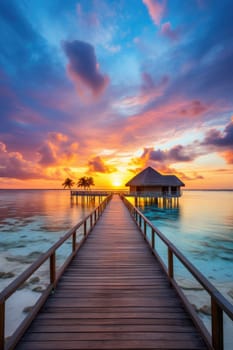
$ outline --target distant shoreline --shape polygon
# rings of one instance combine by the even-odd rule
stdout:
[[[81,189],[74,188],[72,189],[53,188],[16,188],[8,189],[0,188],[0,191],[61,191],[80,190],[81,192]],[[182,192],[193,191],[214,191],[223,192],[223,191],[227,192],[231,192],[233,191],[233,187],[232,189],[182,189]],[[98,191],[126,191],[129,189],[123,188],[94,188],[90,190],[90,192],[93,191],[97,190]]]

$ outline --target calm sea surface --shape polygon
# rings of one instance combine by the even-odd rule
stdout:
[[[84,206],[80,203],[72,202],[70,196],[70,191],[60,190],[0,190],[0,272],[7,272],[14,267],[13,263],[17,263],[17,269],[13,271],[16,276],[28,264],[35,260],[42,252],[44,252],[73,226],[85,217],[94,207],[93,203]],[[4,286],[7,282],[6,277],[4,279]],[[19,269],[19,265],[22,265],[22,269]],[[2,282],[0,277],[0,287]]]
[[[176,208],[164,208],[154,205],[150,206],[146,206],[141,203],[140,209],[144,214],[170,241],[174,243],[185,256],[210,280],[220,282],[233,281],[233,191],[185,191],[179,201],[179,206]],[[162,253],[163,248],[161,244],[160,248]]]
[[[177,208],[164,208],[157,206],[146,206],[142,203],[140,209],[165,236],[176,245],[187,258],[232,302],[233,298],[233,191],[185,191]],[[68,230],[87,215],[98,203],[86,205],[70,201],[70,191],[58,190],[0,190],[0,291],[4,288],[54,243]],[[17,291],[7,302],[6,317],[6,335],[10,335],[25,318],[24,308],[29,307],[35,303],[38,297],[36,289],[44,286],[44,279],[47,275],[46,267],[37,273],[37,286],[31,281],[21,290]],[[175,272],[189,299],[196,308],[209,330],[210,328],[210,318],[202,310],[210,307],[210,300],[204,291],[197,291],[190,278],[180,265],[175,262]],[[232,349],[232,343],[233,325],[231,321],[224,319],[225,343],[225,349]],[[66,242],[64,251],[57,252],[58,260],[63,259],[71,247],[71,242]],[[158,241],[157,246],[162,257],[166,261],[166,248]]]
[[[140,206],[143,212],[161,232],[165,234],[182,252],[207,278],[223,282],[233,280],[233,191],[184,191],[183,195],[180,200],[178,208],[166,209],[156,206]],[[0,190],[0,254],[10,257],[21,256],[22,262],[24,258],[28,260],[28,256],[32,258],[41,252],[46,251],[62,235],[69,229],[88,214],[93,208],[93,204],[89,206],[83,206],[79,203],[71,202],[69,191],[60,190]]]

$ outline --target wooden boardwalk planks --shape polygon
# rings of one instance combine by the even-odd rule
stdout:
[[[176,292],[171,288],[167,279],[126,209],[118,196],[114,196],[91,234],[61,279],[54,294],[49,298],[41,311],[17,346],[16,350],[71,349],[206,349],[205,345],[199,334],[194,327],[190,318],[184,310]]]

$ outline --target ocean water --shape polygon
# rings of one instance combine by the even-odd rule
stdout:
[[[165,208],[161,205],[146,205],[141,203],[140,209],[147,218],[194,264],[205,276],[214,283],[215,281],[224,283],[233,281],[233,191],[184,191],[182,197],[180,198],[178,207],[169,208]],[[160,248],[162,256],[164,255],[162,245]]]
[[[185,191],[179,201],[179,206],[175,208],[165,208],[161,205],[146,205],[142,201],[139,208],[144,214],[170,241],[174,243],[187,258],[209,279],[213,282],[233,282],[233,191]],[[87,215],[98,203],[83,204],[70,199],[70,191],[58,190],[0,190],[0,259],[4,257],[9,262],[30,263],[40,254],[44,252],[73,226]],[[165,247],[158,241],[158,247],[165,260]],[[0,263],[0,273],[5,267]],[[178,273],[180,268],[178,265]]]
[[[70,199],[70,191],[62,190],[0,190],[0,290],[10,282],[11,278],[8,279],[6,273],[13,278],[17,277],[25,268],[38,258],[40,254],[46,251],[63,235],[73,226],[83,219],[98,203],[89,202],[84,204]]]
[[[29,267],[42,253],[47,251],[52,245],[72,227],[79,222],[85,217],[98,205],[98,201],[94,202],[84,203],[75,199],[71,200],[70,195],[70,191],[62,190],[0,190],[0,291],[10,284],[13,280]],[[5,336],[7,337],[13,334],[17,328],[25,318],[31,308],[36,303],[42,292],[49,283],[49,267],[47,261],[6,301],[6,313]],[[56,264],[58,270],[72,250],[71,239],[68,239],[56,252]],[[81,228],[77,233],[77,241],[82,235]]]
[[[165,208],[161,206],[140,204],[140,209],[149,220],[172,242],[176,245],[179,249],[220,291],[233,304],[233,191],[185,191],[180,199],[178,208]],[[0,291],[10,283],[44,252],[73,226],[85,217],[99,202],[85,204],[71,200],[69,191],[59,190],[0,190]],[[6,336],[11,335],[26,316],[26,310],[35,304],[48,279],[48,266],[45,266],[39,271],[19,290],[13,296],[9,298],[6,304]],[[196,283],[186,271],[175,261],[175,273],[179,277],[179,282],[188,298],[195,307],[199,315],[210,331],[210,298]],[[233,342],[233,322],[224,317],[225,343],[225,349],[230,350]],[[162,258],[166,261],[166,248],[157,240],[157,245]],[[66,250],[57,252],[62,258],[70,248],[72,242],[67,242]]]

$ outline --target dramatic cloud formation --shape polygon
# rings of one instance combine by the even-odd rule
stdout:
[[[39,148],[38,153],[40,156],[39,164],[44,166],[48,166],[62,164],[68,164],[77,163],[77,159],[78,143],[73,141],[73,143],[69,141],[67,136],[61,133],[55,133],[53,132],[48,134],[48,140],[44,141],[43,145]]]
[[[71,42],[64,41],[63,46],[65,52],[69,60],[68,68],[68,73],[70,77],[74,82],[76,86],[79,93],[83,94],[83,85],[87,87],[92,90],[93,94],[97,96],[104,90],[109,81],[108,77],[103,75],[99,71],[99,67],[96,58],[95,54],[94,49],[90,44],[80,41],[76,40]]]
[[[162,162],[161,163],[169,161],[169,163],[184,162],[189,162],[194,160],[197,156],[197,155],[192,148],[193,147],[187,146],[178,145],[173,147],[169,150],[165,150],[165,151],[159,149],[155,150],[151,148],[145,148],[143,153],[142,158],[144,158],[158,162]]]
[[[143,0],[143,2],[147,7],[151,17],[154,22],[158,27],[164,14],[166,5],[166,0]]]
[[[6,178],[23,179],[23,180],[39,178],[41,177],[41,172],[39,168],[34,162],[25,160],[20,152],[8,152],[8,151],[5,144],[4,143],[0,143],[0,177]]]
[[[85,175],[96,176],[95,187],[127,182],[132,174],[149,165],[167,174],[174,173],[183,179],[187,187],[232,187],[233,167],[232,127],[233,103],[232,97],[233,85],[233,50],[232,41],[233,33],[232,18],[233,4],[231,0],[213,1],[206,0],[184,1],[180,12],[180,0],[90,1],[82,0],[58,1],[48,0],[43,2],[10,0],[0,2],[0,114],[1,118],[0,139],[1,146],[0,169],[0,187],[60,187],[64,177],[78,178]]]
[[[104,163],[103,159],[99,156],[97,156],[93,158],[88,162],[89,170],[89,172],[98,173],[111,173],[117,170],[116,169],[116,168],[108,165]]]
[[[215,150],[220,151],[220,154],[225,158],[227,163],[229,164],[233,164],[233,116],[231,121],[225,128],[222,132],[216,129],[212,129],[208,131],[206,136],[203,142],[201,143],[204,145],[209,146]]]
[[[203,140],[203,144],[208,145],[212,145],[218,147],[227,147],[229,146],[233,148],[233,119],[225,128],[223,132],[218,131],[220,130],[212,129],[208,131],[204,141]]]
[[[192,171],[190,175],[186,175],[183,171],[176,171],[178,170],[171,166],[177,162],[192,162],[198,155],[193,152],[192,157],[186,154],[192,147],[191,145],[187,147],[189,149],[185,149],[179,145],[174,147],[169,150],[164,151],[160,150],[156,150],[152,148],[145,148],[143,152],[140,157],[135,158],[131,160],[130,165],[129,171],[133,173],[138,173],[147,166],[151,166],[155,168],[159,171],[164,174],[174,174],[184,181],[188,181],[203,180],[204,176],[194,171]]]

